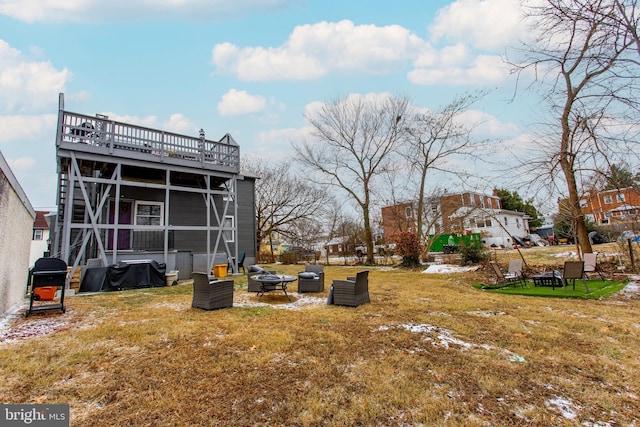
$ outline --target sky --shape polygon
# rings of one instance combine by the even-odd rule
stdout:
[[[207,139],[218,140],[229,132],[238,143],[242,154],[278,160],[292,157],[291,143],[309,135],[304,113],[318,103],[353,94],[390,94],[407,97],[416,108],[436,110],[460,94],[478,90],[489,90],[467,115],[469,121],[481,121],[477,136],[495,141],[491,161],[513,162],[508,153],[533,142],[528,129],[537,106],[531,95],[515,92],[516,82],[502,58],[509,47],[526,36],[517,0],[403,0],[395,2],[372,0],[109,0],[0,0],[0,149],[35,209],[54,210],[56,183],[55,140],[59,93],[64,93],[65,110],[85,114],[106,114],[112,119],[195,136],[204,128]],[[494,164],[473,164],[482,179],[473,184],[489,192],[504,176]]]

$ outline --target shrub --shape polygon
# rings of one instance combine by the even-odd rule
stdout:
[[[459,249],[461,264],[464,265],[478,264],[489,259],[489,255],[485,249],[482,243],[479,239],[472,239],[467,243],[461,240],[461,244]]]
[[[282,253],[280,256],[280,261],[284,264],[297,264],[298,262],[298,253],[294,251],[289,251]]]
[[[413,268],[421,265],[420,260],[421,248],[419,236],[417,234],[408,232],[402,232],[398,237],[395,250],[398,254],[402,256],[402,266],[409,268]]]

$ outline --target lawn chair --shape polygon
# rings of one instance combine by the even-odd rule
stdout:
[[[571,280],[572,284],[573,290],[575,290],[575,279],[581,279],[585,286],[587,293],[590,293],[584,274],[584,261],[566,261],[564,265],[562,277],[562,282],[566,293],[566,286],[568,286],[568,281]]]
[[[246,272],[244,265],[244,263],[246,255],[245,251],[240,251],[239,254],[238,259],[237,272],[239,273],[241,268],[243,272]],[[229,257],[227,267],[228,267],[228,271],[233,271],[235,259],[235,257]]]
[[[589,273],[597,273],[602,280],[606,280],[603,274],[597,267],[597,253],[583,253],[584,267],[584,272],[585,278],[589,279]]]
[[[298,272],[298,292],[302,293],[305,292],[324,292],[324,273],[322,265],[314,265],[306,264],[304,272]]]
[[[491,285],[485,285],[484,288],[500,288],[513,285],[517,285],[521,280],[522,276],[516,272],[512,273],[511,272],[505,273],[499,267],[496,262],[490,261],[490,265],[495,275],[495,284]],[[523,288],[525,286],[522,284]]]
[[[507,274],[512,276],[516,276],[518,281],[522,284],[522,287],[525,287],[526,283],[526,279],[523,268],[523,259],[513,259],[509,261],[508,270]]]
[[[233,306],[233,302],[234,280],[215,280],[205,273],[198,272],[194,272],[193,275],[194,280],[193,285],[194,292],[193,294],[192,307],[208,310],[231,307]]]
[[[356,277],[350,277],[345,280],[333,280],[328,301],[329,304],[349,306],[355,307],[362,304],[371,302],[368,291],[368,271],[366,270],[357,273]]]

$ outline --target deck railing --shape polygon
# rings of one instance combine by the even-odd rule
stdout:
[[[220,141],[213,141],[200,137],[194,137],[118,122],[101,115],[91,116],[61,111],[60,124],[58,143],[63,142],[85,144],[106,149],[112,154],[117,153],[122,154],[122,150],[156,156],[160,159],[169,158],[174,158],[200,162],[202,165],[211,164],[230,167],[238,172],[240,159],[239,147],[227,133]]]

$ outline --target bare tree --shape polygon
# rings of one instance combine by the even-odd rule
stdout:
[[[639,71],[635,50],[636,42],[620,13],[620,5],[629,2],[609,0],[545,0],[527,9],[535,39],[524,47],[525,58],[517,65],[517,72],[532,71],[554,116],[557,139],[549,147],[547,162],[552,177],[557,169],[561,170],[567,189],[569,205],[579,246],[583,253],[592,252],[584,218],[579,204],[581,195],[580,179],[605,164],[610,164],[616,156],[623,156],[629,152],[625,135],[613,126],[632,122],[630,115],[638,112],[637,96]]]
[[[290,173],[290,166],[288,162],[268,162],[263,159],[243,159],[242,169],[245,174],[256,176],[256,206],[257,240],[258,246],[275,232],[294,239],[298,237],[298,223],[320,222],[318,218],[322,218],[323,210],[331,198],[325,189],[311,185],[305,180],[299,178]]]
[[[413,176],[417,177],[417,232],[424,242],[423,229],[423,222],[425,218],[425,208],[428,196],[427,192],[429,172],[438,171],[449,173],[455,173],[447,162],[451,157],[469,154],[474,146],[471,136],[473,128],[462,122],[461,115],[469,109],[471,105],[484,96],[485,92],[478,92],[474,93],[467,93],[456,97],[447,105],[438,111],[423,113],[418,113],[408,122],[406,143],[402,147],[402,154],[410,166]]]
[[[374,263],[374,249],[371,219],[372,192],[375,181],[385,170],[405,127],[405,114],[408,103],[408,99],[392,96],[364,97],[353,95],[343,99],[333,99],[323,105],[316,111],[308,113],[306,118],[313,128],[313,136],[317,139],[293,144],[299,162],[318,174],[317,182],[337,187],[344,191],[361,208],[367,251],[367,263]]]

